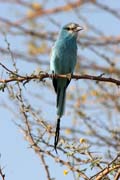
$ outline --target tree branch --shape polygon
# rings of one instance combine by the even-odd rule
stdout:
[[[103,170],[105,171],[103,171],[99,174],[98,175],[96,178],[96,180],[102,180],[103,178],[104,177],[112,171],[118,169],[120,169],[120,164],[116,165],[112,166],[114,167],[107,167]]]
[[[37,18],[44,15],[47,15],[56,13],[69,11],[73,9],[74,8],[76,8],[83,4],[91,2],[93,0],[77,0],[77,1],[69,3],[68,3],[65,5],[49,9],[42,9],[42,8],[39,10],[33,13],[30,17],[28,16],[24,17],[24,18],[19,20],[19,21],[16,22],[16,24],[22,24],[26,22],[27,20]]]
[[[106,168],[105,168],[97,174],[96,175],[91,177],[90,180],[91,180],[95,178],[97,180],[102,180],[103,178],[104,177],[112,171],[119,169],[118,170],[120,169],[119,157],[120,159],[120,154],[118,154],[116,158],[111,162],[108,164]],[[119,163],[116,162],[117,160],[118,162]]]
[[[14,76],[7,79],[0,79],[0,83],[18,82],[26,83],[30,81],[31,80],[39,80],[41,81],[46,78],[53,78],[53,74],[46,73],[42,72],[41,74],[41,71],[39,75],[37,75],[23,76],[19,75],[14,77]],[[81,75],[77,74],[75,74],[71,76],[71,79],[77,79],[75,80],[83,79],[103,82],[107,82],[115,84],[119,86],[120,84],[120,80],[115,79],[110,77],[103,77],[104,74],[102,74],[98,76],[91,75],[85,74]],[[62,75],[55,74],[54,77],[57,78],[69,78],[69,74],[64,75],[60,74]]]
[[[119,180],[120,176],[120,169],[119,169],[114,178],[114,180]]]

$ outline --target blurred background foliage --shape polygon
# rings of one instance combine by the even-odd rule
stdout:
[[[9,83],[1,83],[0,89],[2,94],[1,97],[1,106],[5,109],[7,113],[12,113],[15,125],[20,129],[29,145],[38,155],[45,169],[46,179],[50,180],[54,174],[52,170],[55,166],[55,161],[58,165],[63,164],[63,174],[70,179],[119,179],[120,175],[120,163],[118,154],[120,150],[120,91],[118,86],[112,83],[103,82],[88,80],[73,80],[67,91],[67,95],[65,115],[62,119],[61,126],[61,135],[58,150],[59,156],[56,155],[53,149],[53,144],[56,121],[55,95],[50,78],[43,81],[36,80],[32,81],[28,81],[24,84],[17,81]],[[23,76],[38,75],[41,71],[49,73],[50,53],[54,43],[62,26],[69,22],[76,22],[85,28],[79,35],[78,40],[78,59],[75,73],[80,74],[87,74],[105,77],[111,77],[119,80],[120,76],[120,65],[119,61],[120,57],[120,3],[116,0],[115,1],[109,0],[102,1],[98,0],[78,0],[74,1],[64,0],[57,0],[59,1],[49,0],[28,1],[22,0],[0,0],[0,37],[1,41],[0,46],[0,61],[2,64],[0,68],[1,80],[11,78],[17,74]],[[107,173],[104,171],[109,167],[113,167],[113,169],[108,169]],[[56,175],[57,180],[61,178]],[[2,66],[3,64],[8,70]]]

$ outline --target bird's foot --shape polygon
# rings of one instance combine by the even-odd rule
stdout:
[[[66,78],[70,81],[72,77],[72,75],[73,74],[69,73],[67,75],[66,73]]]
[[[53,80],[56,76],[56,75],[54,71],[52,71],[51,77]]]

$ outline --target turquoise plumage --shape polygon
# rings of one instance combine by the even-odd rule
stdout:
[[[57,40],[54,45],[53,49],[52,50],[50,65],[50,70],[52,71],[53,75],[53,84],[55,91],[57,95],[57,100],[56,104],[57,108],[57,124],[55,138],[54,147],[56,151],[57,152],[56,148],[58,143],[59,137],[60,123],[60,119],[62,116],[64,112],[65,104],[66,93],[66,89],[70,82],[70,79],[56,78],[55,78],[54,74],[73,74],[77,59],[77,45],[76,41],[77,39],[78,31],[82,30],[82,29],[78,24],[74,23],[69,23],[62,28]]]

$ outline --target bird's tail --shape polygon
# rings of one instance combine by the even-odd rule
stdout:
[[[58,117],[57,122],[55,135],[54,146],[54,148],[57,154],[57,146],[59,139],[60,132],[59,134],[60,130],[60,119],[64,112],[65,104],[66,89],[67,88],[65,88],[61,87],[63,88],[58,88],[57,91],[57,113]]]
[[[57,114],[59,118],[63,115],[65,107],[65,103],[66,91],[66,87],[62,88],[64,87],[60,88],[58,88],[57,93],[57,106],[56,104],[57,108]]]
[[[54,148],[57,154],[57,146],[59,139],[60,125],[60,118],[58,118],[57,121],[56,129],[54,143]]]

